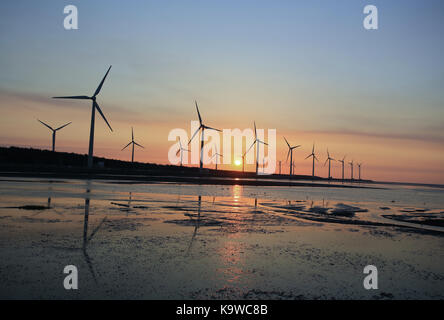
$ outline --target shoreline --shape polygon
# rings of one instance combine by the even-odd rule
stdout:
[[[9,171],[0,171],[0,177],[34,178],[61,179],[96,180],[119,181],[118,183],[127,184],[171,183],[195,184],[208,185],[233,185],[256,186],[280,186],[303,187],[345,188],[382,189],[386,188],[357,185],[341,184],[334,180],[314,182],[302,181],[295,178],[292,182],[290,179],[281,181],[272,180],[271,176],[267,178],[259,177],[255,178],[231,177],[217,177],[206,175],[197,176],[157,175],[142,174],[138,175],[132,174],[114,173],[82,172],[67,172],[66,170],[63,172],[59,171],[51,172]],[[353,182],[358,184],[364,182]]]

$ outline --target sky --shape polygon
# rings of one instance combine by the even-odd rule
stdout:
[[[333,158],[362,162],[362,178],[378,180],[444,184],[444,64],[443,60],[444,6],[443,1],[399,0],[384,1],[356,0],[327,1],[313,0],[161,1],[59,1],[17,1],[0,1],[0,145],[51,149],[51,132],[39,123],[37,118],[57,127],[72,120],[71,125],[58,132],[56,146],[57,151],[87,153],[88,146],[91,106],[89,101],[55,100],[51,96],[70,95],[92,95],[110,64],[112,68],[98,98],[98,102],[114,130],[110,132],[101,118],[96,118],[95,155],[124,160],[130,160],[130,150],[120,151],[131,140],[131,125],[135,131],[136,141],[146,147],[135,151],[136,161],[168,163],[168,151],[175,143],[168,140],[169,131],[182,127],[190,135],[190,121],[198,120],[193,101],[198,101],[202,116],[207,125],[221,129],[252,128],[254,120],[261,129],[277,129],[277,159],[282,161],[283,173],[287,172],[285,136],[290,143],[303,145],[294,151],[295,174],[311,174],[311,160],[304,160],[315,142],[318,159],[316,175],[327,176],[325,162],[327,147]],[[364,5],[377,5],[379,30],[363,29]],[[78,30],[65,30],[63,7],[70,4],[78,7]],[[340,163],[333,162],[332,176],[341,176]],[[231,165],[221,165],[225,169],[240,169]],[[247,165],[246,170],[254,170],[254,165]]]

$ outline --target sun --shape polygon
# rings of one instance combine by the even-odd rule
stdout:
[[[236,159],[234,162],[234,163],[236,166],[240,166],[242,162],[240,161],[242,160]]]

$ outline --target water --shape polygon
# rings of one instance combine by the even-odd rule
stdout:
[[[273,187],[161,184],[143,184],[121,181],[94,181],[3,177],[0,181],[0,298],[102,298],[193,299],[197,298],[284,299],[375,299],[386,298],[443,299],[444,293],[443,250],[444,190],[439,188],[412,186],[379,185],[380,189],[297,187]],[[79,290],[69,292],[63,288],[63,267],[74,264],[79,270]],[[380,289],[364,290],[362,283],[364,278],[363,269],[368,263],[378,267]]]

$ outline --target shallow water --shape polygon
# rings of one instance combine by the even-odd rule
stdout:
[[[381,189],[358,189],[302,187],[272,187],[160,184],[143,184],[120,181],[88,181],[76,180],[1,178],[0,186],[0,298],[103,298],[192,299],[197,298],[236,299],[354,299],[417,298],[444,299],[444,236],[444,189],[386,185]],[[74,264],[79,269],[79,289],[68,291],[63,288],[63,267]],[[378,268],[378,290],[366,290],[363,286],[363,268],[370,263]]]

